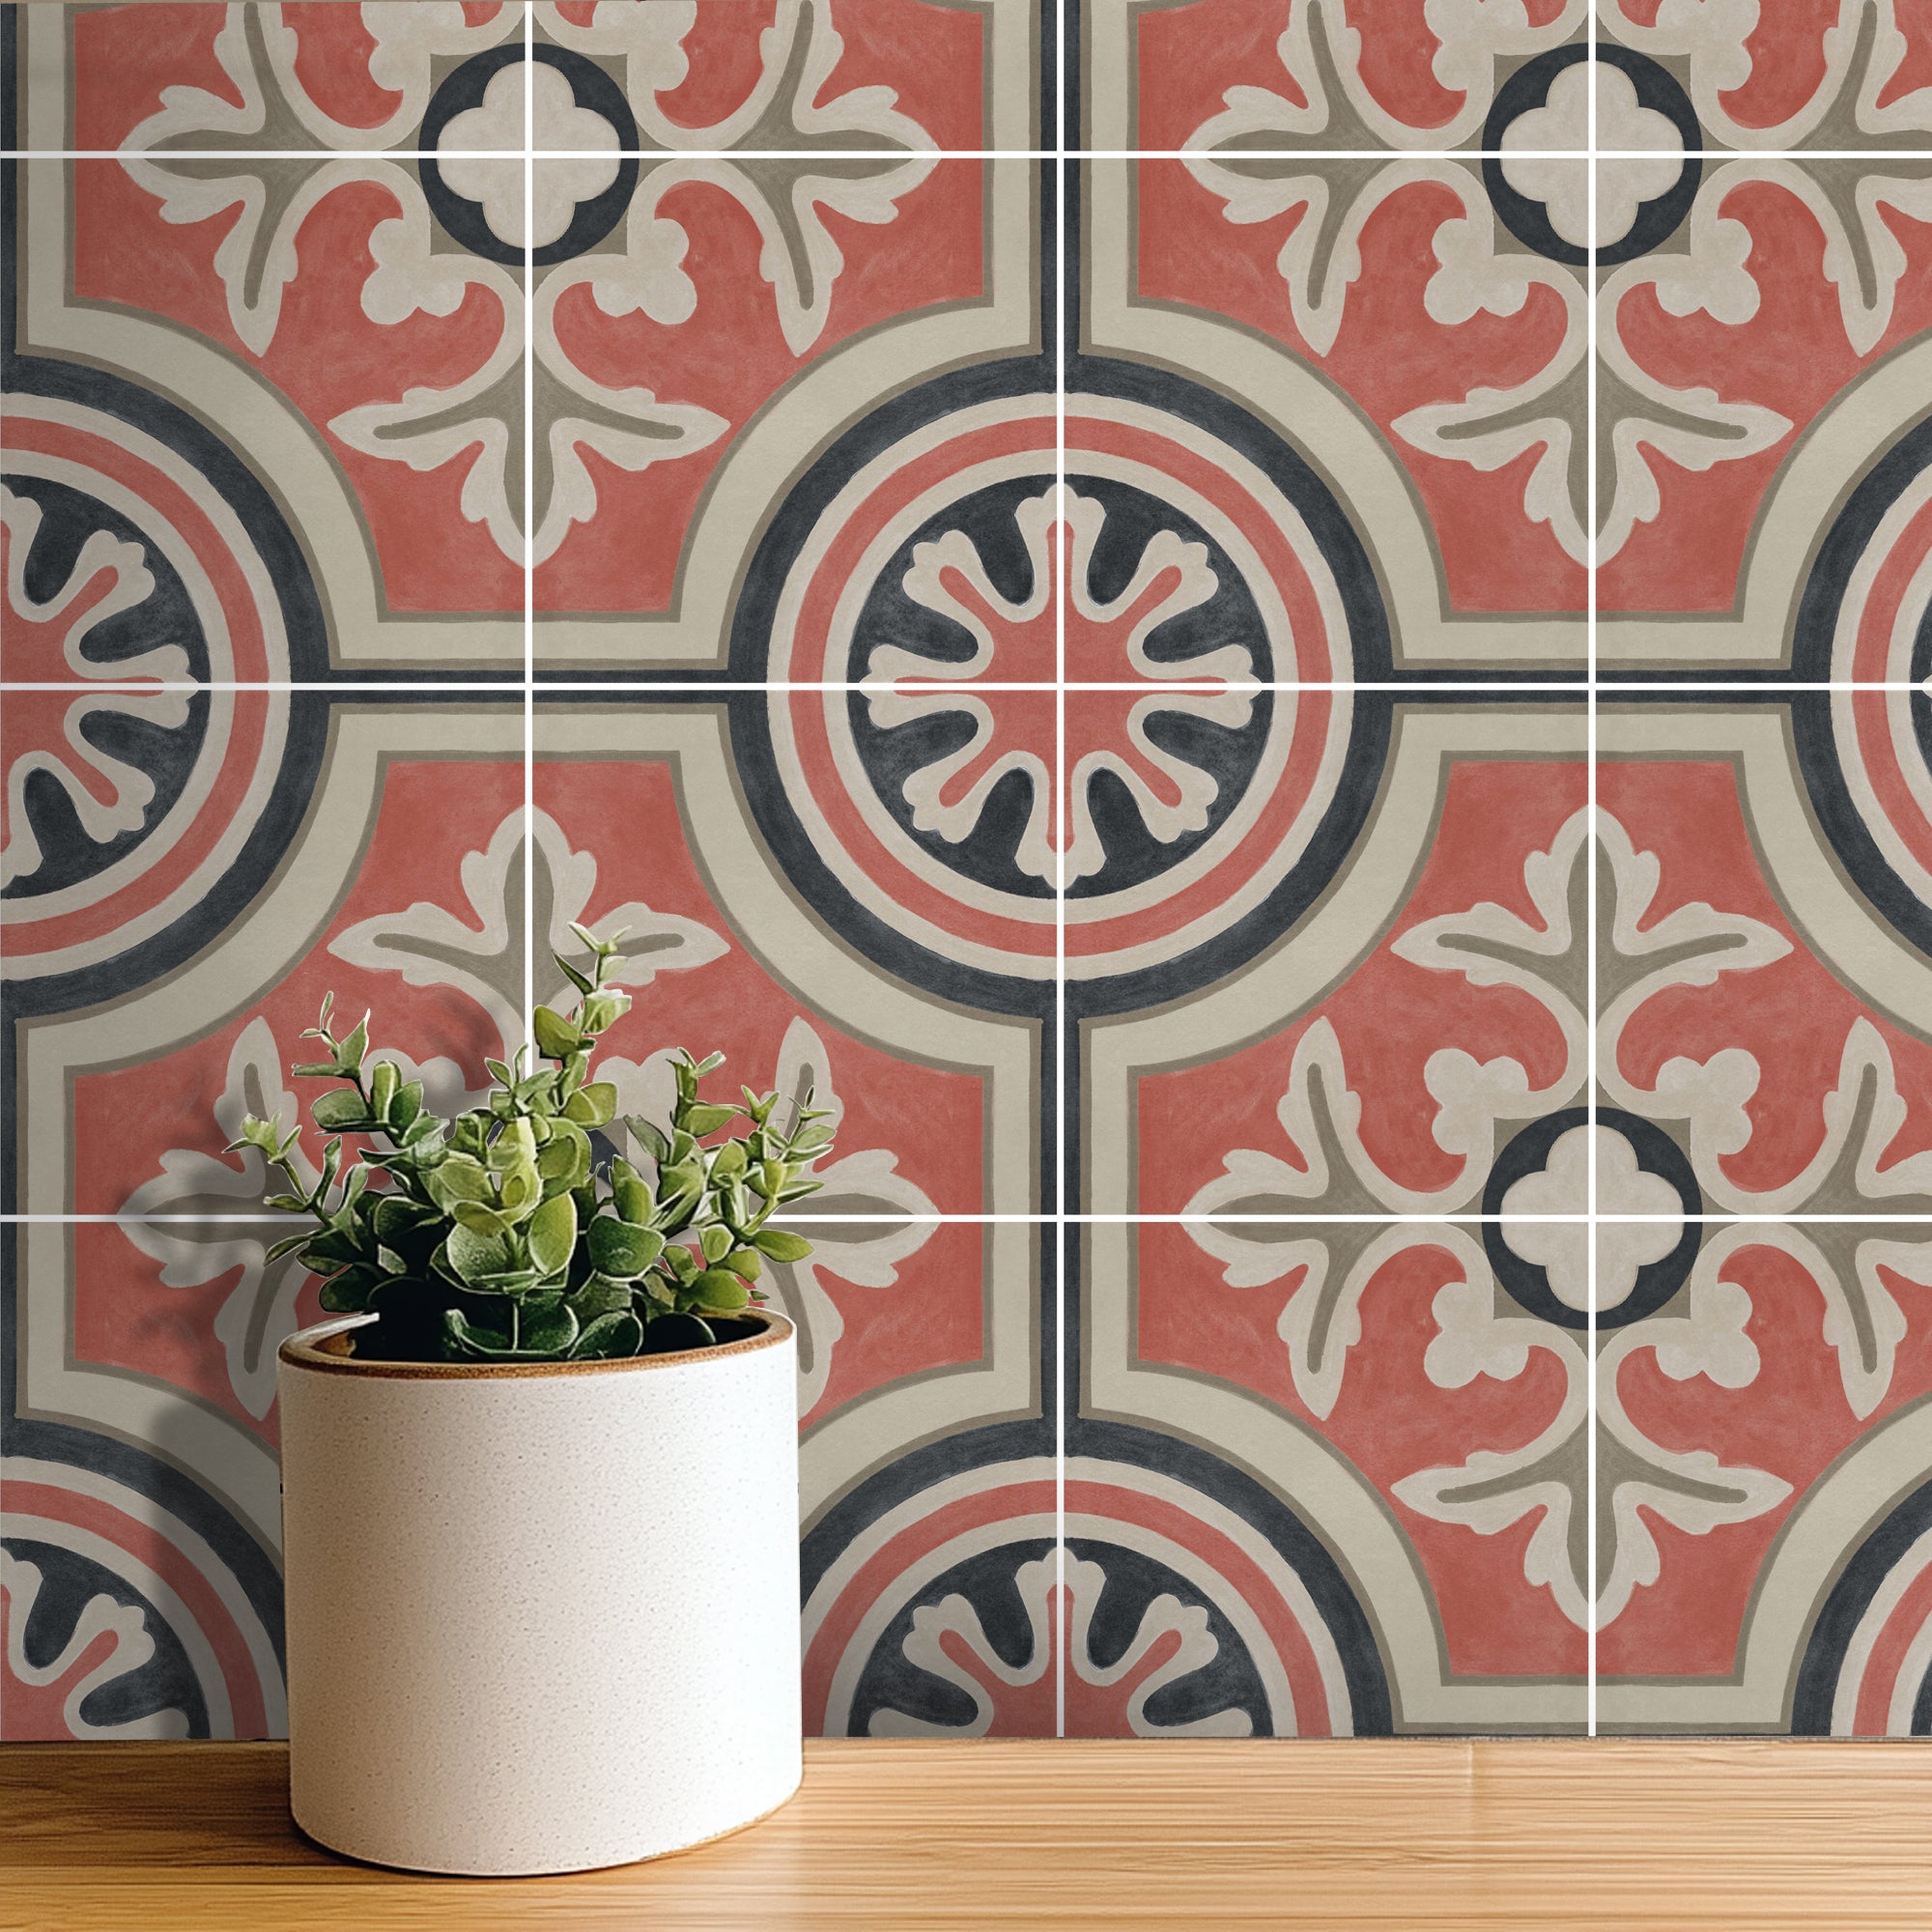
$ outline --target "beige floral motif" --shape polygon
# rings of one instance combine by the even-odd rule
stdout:
[[[1330,95],[1320,78],[1304,82],[1309,108],[1264,89],[1237,88],[1186,143],[1189,169],[1237,225],[1301,213],[1277,257],[1296,328],[1318,355],[1334,348],[1363,271],[1359,238],[1378,207],[1423,183],[1455,194],[1463,212],[1437,226],[1424,307],[1437,325],[1521,313],[1533,289],[1549,289],[1563,303],[1566,329],[1540,368],[1507,388],[1482,384],[1407,411],[1391,427],[1414,448],[1489,472],[1533,455],[1522,506],[1578,562],[1588,559],[1589,442],[1585,428],[1587,301],[1597,318],[1596,559],[1608,562],[1662,506],[1660,465],[1698,472],[1770,449],[1795,427],[1776,410],[1702,385],[1672,386],[1644,369],[1622,337],[1625,301],[1645,291],[1671,316],[1704,313],[1730,327],[1749,322],[1760,302],[1747,228],[1723,211],[1737,187],[1767,184],[1802,202],[1826,236],[1823,270],[1834,289],[1847,343],[1861,355],[1872,353],[1888,328],[1907,259],[1886,212],[1932,220],[1932,160],[1874,154],[1881,130],[1932,128],[1932,89],[1921,89],[1879,110],[1871,105],[1903,48],[1887,0],[1845,0],[1824,100],[1857,84],[1859,109],[1822,145],[1856,156],[1848,162],[1779,152],[1708,164],[1689,216],[1671,244],[1613,269],[1592,298],[1580,272],[1523,251],[1496,223],[1474,164],[1388,155],[1392,137],[1323,143],[1365,153],[1314,164],[1265,153],[1305,144]],[[1658,153],[1599,168],[1598,245],[1620,241],[1644,202],[1676,180],[1678,134],[1663,117],[1638,106],[1621,71],[1597,64],[1597,78],[1616,144]],[[1559,77],[1548,104],[1511,127],[1504,175],[1544,206],[1558,233],[1581,246],[1586,164],[1512,152],[1560,141],[1581,64]],[[1742,44],[1756,17],[1756,0],[1682,0],[1660,11],[1656,30],[1617,29],[1633,44],[1692,55],[1693,72],[1727,90],[1749,71]],[[1714,121],[1701,95],[1698,111],[1731,147],[1783,148],[1789,143]],[[1299,76],[1322,72],[1303,9],[1290,67]]]
[[[1211,122],[1213,143],[1231,148],[1435,149],[1453,148],[1480,131],[1493,100],[1498,61],[1530,57],[1567,43],[1583,23],[1587,0],[1565,0],[1555,18],[1531,26],[1521,0],[1431,0],[1427,30],[1436,43],[1432,71],[1441,88],[1466,97],[1448,121],[1414,127],[1387,111],[1360,75],[1363,30],[1350,25],[1343,0],[1304,0],[1293,9],[1274,47],[1289,86],[1283,90],[1244,85],[1226,90],[1224,111]]]
[[[652,147],[621,227],[622,247],[536,269],[531,435],[533,527],[523,528],[525,340],[521,272],[449,245],[432,220],[414,163],[384,155],[414,136],[438,73],[513,36],[521,10],[470,26],[461,7],[431,0],[363,8],[374,42],[370,73],[407,103],[378,129],[346,128],[316,107],[298,75],[298,30],[277,0],[231,6],[213,50],[242,105],[196,87],[166,89],[163,108],[129,134],[122,163],[172,224],[196,224],[240,209],[213,258],[237,335],[258,356],[276,339],[284,293],[300,271],[299,232],[308,213],[343,185],[368,182],[385,189],[398,211],[370,234],[375,268],[362,290],[362,311],[380,326],[453,314],[479,289],[493,307],[494,346],[469,375],[447,387],[411,386],[398,401],[372,400],[341,412],[328,427],[354,449],[426,471],[464,462],[463,515],[484,526],[507,557],[542,563],[598,508],[595,473],[583,450],[630,472],[707,447],[729,428],[718,413],[638,384],[616,388],[595,382],[570,358],[553,324],[559,298],[585,284],[602,313],[681,325],[696,314],[696,291],[683,268],[690,216],[660,212],[671,191],[700,182],[730,196],[755,222],[763,242],[760,264],[791,353],[802,356],[822,335],[844,259],[823,216],[884,224],[933,166],[934,142],[876,85],[819,100],[842,49],[824,0],[784,0],[759,41],[764,71],[742,109],[711,129],[679,129],[655,107],[655,96],[683,78],[694,10],[676,0],[600,5],[587,27],[544,8],[544,28],[558,43],[623,64],[632,106]],[[497,238],[540,245],[565,228],[577,202],[615,177],[607,156],[543,158],[536,207],[525,208],[523,161],[492,158],[508,144],[522,150],[522,77],[513,75],[449,125],[482,147],[470,159],[445,132],[452,189],[476,199]],[[583,113],[554,97],[554,69],[536,72],[537,141],[584,146]]]
[[[262,1200],[278,1188],[253,1149],[230,1155],[175,1148],[121,1207],[128,1238],[160,1264],[163,1287],[198,1287],[240,1270],[213,1321],[236,1398],[259,1419],[275,1399],[274,1350],[295,1325],[296,1300],[307,1276],[295,1257],[266,1258],[283,1228],[267,1218]],[[845,1324],[824,1277],[864,1289],[888,1289],[934,1233],[938,1210],[887,1149],[839,1147],[815,1172],[823,1189],[803,1204],[814,1253],[803,1263],[767,1264],[766,1287],[799,1329],[800,1413],[817,1406]],[[485,849],[467,854],[461,874],[469,917],[427,901],[361,922],[332,942],[335,955],[371,970],[402,973],[406,983],[459,991],[491,1013],[506,1055],[522,1037],[525,919],[523,813],[506,815]],[[625,932],[626,986],[646,988],[659,973],[694,971],[724,956],[728,943],[700,922],[656,911],[638,900],[606,909],[597,898],[595,857],[573,848],[557,821],[538,810],[530,869],[537,999],[562,1006],[569,988],[549,954],[582,957],[572,921]],[[287,1054],[259,1015],[238,1036],[214,1114],[220,1134],[233,1140],[244,1116],[302,1118],[303,1101],[284,1084]],[[845,1111],[828,1052],[812,1026],[801,1016],[788,1027],[768,1085],[802,1102],[808,1091],[837,1132]],[[617,1087],[619,1114],[668,1121],[674,1093],[668,1046],[639,1062],[612,1055],[599,1061],[598,1077]],[[422,1080],[428,1107],[446,1116],[482,1103],[454,1060],[416,1061],[384,1044],[377,1057],[396,1062],[405,1080]],[[619,1128],[624,1151],[648,1170],[649,1156]],[[317,1177],[299,1147],[292,1157],[306,1185]]]
[[[497,1026],[505,1055],[524,1038],[524,1014],[530,1001],[556,1002],[567,989],[550,955],[582,958],[582,949],[570,928],[575,921],[609,931],[624,928],[627,986],[645,988],[660,971],[695,969],[724,955],[728,943],[703,923],[635,901],[592,911],[598,867],[593,854],[573,849],[566,834],[550,814],[538,809],[531,813],[530,903],[525,906],[525,816],[518,810],[504,817],[485,849],[467,853],[460,871],[474,926],[449,908],[428,901],[360,922],[330,942],[335,955],[369,970],[400,972],[408,985],[454,987],[483,1007]],[[526,983],[524,932],[526,912],[534,938],[531,952],[536,984]]]
[[[1439,1290],[1433,1308],[1438,1331],[1425,1358],[1425,1371],[1438,1387],[1461,1388],[1480,1375],[1515,1381],[1536,1350],[1554,1355],[1565,1371],[1565,1390],[1557,1414],[1529,1442],[1509,1451],[1476,1450],[1462,1464],[1425,1468],[1394,1484],[1396,1497],[1423,1515],[1492,1536],[1533,1515],[1535,1522],[1522,1563],[1526,1581],[1548,1589],[1565,1617],[1580,1627],[1589,1627],[1589,1474],[1586,1448],[1588,1357],[1579,1333],[1522,1316],[1477,1267],[1475,1244],[1457,1232],[1468,1278]],[[1724,1387],[1747,1386],[1759,1371],[1756,1352],[1744,1330],[1751,1306],[1745,1291],[1719,1278],[1718,1264],[1705,1255],[1679,1297],[1684,1313],[1652,1317],[1611,1332],[1598,1357],[1596,1627],[1605,1628],[1624,1612],[1636,1589],[1659,1579],[1662,1560],[1646,1514],[1692,1536],[1761,1515],[1790,1494],[1790,1484],[1765,1470],[1725,1465],[1707,1450],[1669,1450],[1649,1439],[1622,1408],[1617,1376],[1630,1355],[1653,1350],[1663,1373],[1681,1380],[1701,1373]]]
[[[159,1280],[167,1288],[197,1288],[240,1270],[212,1325],[223,1350],[230,1387],[245,1410],[259,1420],[275,1401],[275,1350],[296,1325],[296,1303],[307,1274],[292,1256],[268,1260],[268,1250],[286,1230],[267,1219],[263,1201],[281,1184],[269,1174],[257,1150],[223,1156],[194,1149],[171,1149],[161,1154],[159,1174],[138,1186],[122,1205],[123,1230],[137,1248],[161,1264]],[[238,1138],[243,1117],[278,1115],[285,1123],[301,1119],[301,1103],[284,1082],[287,1056],[265,1019],[257,1015],[244,1027],[230,1054],[223,1092],[213,1106],[216,1124],[224,1139]],[[427,1105],[447,1114],[480,1103],[482,1094],[467,1091],[462,1069],[446,1057],[418,1062],[392,1048],[378,1057],[397,1063],[403,1079],[423,1081]],[[299,1145],[291,1157],[307,1186],[318,1177]]]
[[[1779,124],[1759,128],[1734,120],[1727,99],[1749,83],[1757,57],[1747,44],[1764,12],[1765,0],[1663,0],[1647,25],[1619,11],[1615,22],[1616,37],[1639,51],[1689,66],[1690,93],[1700,123],[1716,145],[1737,149],[1780,150],[1800,145],[1841,153],[1903,145],[1932,129],[1932,86],[1895,94],[1892,83],[1911,47],[1894,0],[1839,0],[1836,21],[1822,36],[1827,69],[1811,95]]]
[[[1236,1290],[1293,1283],[1277,1321],[1297,1395],[1318,1417],[1333,1413],[1361,1327],[1361,1295],[1390,1257],[1416,1245],[1447,1251],[1460,1274],[1436,1293],[1425,1374],[1442,1390],[1520,1378],[1537,1350],[1562,1364],[1566,1389],[1557,1412],[1524,1445],[1414,1472],[1394,1486],[1398,1498],[1422,1514],[1490,1535],[1534,1516],[1523,1570],[1579,1626],[1588,1622],[1587,1376],[1583,1333],[1527,1316],[1497,1284],[1482,1244],[1447,1220],[1375,1223],[1369,1216],[1465,1212],[1482,1192],[1505,1125],[1577,1106],[1585,1097],[1589,960],[1585,812],[1577,812],[1522,867],[1530,917],[1488,901],[1418,923],[1396,936],[1391,950],[1417,965],[1528,993],[1560,1028],[1570,1051],[1559,1078],[1532,1093],[1520,1062],[1439,1047],[1425,1067],[1437,1145],[1464,1159],[1459,1179],[1435,1193],[1409,1189],[1372,1160],[1360,1139],[1361,1099],[1348,1089],[1341,1040],[1322,1018],[1299,1041],[1278,1115],[1299,1163],[1261,1149],[1231,1150],[1222,1175],[1188,1203],[1189,1232]],[[1723,1160],[1748,1146],[1759,1064],[1742,1047],[1666,1061],[1648,1089],[1622,1073],[1620,1039],[1636,1013],[1667,987],[1705,987],[1784,957],[1791,943],[1766,923],[1697,901],[1659,911],[1661,867],[1610,813],[1599,811],[1595,977],[1599,1095],[1610,1107],[1662,1122],[1678,1122],[1706,1200],[1739,1215],[1932,1214],[1932,1152],[1889,1154],[1906,1114],[1884,1036],[1862,1018],[1848,1030],[1837,1083],[1823,1104],[1818,1148],[1788,1182],[1753,1192],[1728,1179]],[[1624,1409],[1618,1379],[1626,1361],[1649,1351],[1665,1377],[1740,1389],[1756,1379],[1760,1361],[1747,1329],[1753,1304],[1732,1263],[1746,1247],[1777,1246],[1808,1272],[1820,1294],[1820,1338],[1834,1350],[1848,1407],[1863,1419],[1886,1399],[1907,1319],[1886,1275],[1932,1287],[1932,1241],[1898,1237],[1904,1231],[1826,1220],[1736,1226],[1708,1235],[1683,1287],[1662,1309],[1600,1332],[1597,1359],[1597,1626],[1612,1622],[1662,1563],[1647,1517],[1695,1536],[1765,1514],[1790,1493],[1774,1473],[1651,1442]],[[1597,1308],[1601,1316],[1626,1301],[1638,1268],[1674,1245],[1682,1224],[1673,1219],[1599,1236]],[[1578,1223],[1504,1225],[1505,1243],[1547,1268],[1558,1299],[1587,1308]],[[1561,1138],[1541,1173],[1512,1188],[1503,1205],[1514,1215],[1566,1211],[1583,1144],[1580,1130]],[[1641,1171],[1600,1159],[1599,1207],[1622,1212],[1671,1214]]]

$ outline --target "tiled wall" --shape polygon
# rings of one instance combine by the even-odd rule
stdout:
[[[1583,1],[1035,0],[544,0],[539,4],[9,6],[3,623],[7,1620],[0,1735],[263,1735],[280,1726],[273,1345],[316,1307],[312,1282],[265,1257],[258,1169],[220,1151],[241,1112],[294,1107],[286,1067],[327,988],[452,1102],[518,1026],[526,968],[575,919],[632,927],[650,977],[611,1047],[628,1106],[661,1102],[668,1046],[717,1047],[756,1086],[813,1077],[841,1112],[813,1262],[778,1274],[801,1328],[808,1725],[861,1735],[1932,1729],[1932,11],[1921,0]]]

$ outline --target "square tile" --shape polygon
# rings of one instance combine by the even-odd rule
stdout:
[[[32,1417],[11,1416],[1,1506],[7,1537],[0,1554],[0,1622],[9,1642],[2,1740],[9,1742],[281,1737],[287,1733],[286,1700],[280,1657],[281,1580],[270,1552],[279,1525],[273,1435],[230,1397],[220,1340],[206,1333],[207,1315],[245,1297],[246,1268],[206,1295],[163,1285],[123,1230],[9,1226],[0,1291],[15,1342],[15,1373],[43,1406]],[[100,1293],[82,1347],[99,1349],[115,1366],[83,1363],[70,1350],[58,1294],[79,1242],[94,1235],[85,1267]],[[226,1401],[185,1399],[182,1382],[213,1378]],[[242,1265],[242,1250],[231,1245],[225,1266]],[[105,1331],[98,1318],[118,1299]],[[18,1293],[31,1267],[33,1296]]]
[[[1363,694],[1328,706],[1321,750],[1301,753],[1303,772],[1340,769],[1302,808],[1308,823],[1277,823],[1264,811],[1216,867],[1242,882],[1184,918],[1195,883],[1177,866],[1172,898],[1159,901],[1166,875],[1132,888],[1160,917],[1122,904],[1122,938],[1145,937],[1146,952],[1093,958],[1068,952],[1079,1112],[1073,1145],[1085,1211],[1132,1215],[1241,1211],[1282,1217],[1496,1211],[1489,1197],[1505,1148],[1536,1121],[1585,1100],[1587,936],[1574,900],[1583,844],[1587,777],[1581,710],[1562,700],[1512,703]],[[1275,694],[1296,733],[1318,722],[1326,694]],[[1264,788],[1268,803],[1293,792],[1277,778]]]
[[[170,969],[216,932],[275,868],[301,818],[324,727],[319,704],[282,689],[120,683],[77,676],[43,689],[8,688],[0,701],[0,753],[7,778],[0,857],[0,953],[21,1008],[33,1011],[49,981],[102,998]],[[82,514],[78,527],[96,547],[69,631],[82,671],[98,668],[82,653],[104,636],[134,641],[137,663],[183,649],[159,637],[196,640],[193,628],[140,630],[144,605],[168,607],[165,572],[152,574],[158,590],[90,626],[113,593],[86,602],[102,585],[139,580],[147,567],[128,558],[135,540],[102,536]],[[93,506],[74,496],[46,498],[62,518]],[[43,521],[36,534],[40,546],[61,540]],[[24,494],[11,502],[17,523],[21,506],[39,507]]]
[[[1874,1737],[1918,1735],[1927,1728],[1926,1473],[1925,1397],[1932,1384],[1932,1224],[1744,1220],[1687,1227],[1680,1244],[1627,1287],[1630,1270],[1599,1262],[1600,1290],[1614,1302],[1598,1314],[1599,1720],[1606,1731],[1666,1733],[1719,1731]],[[1680,1230],[1646,1228],[1654,1251]]]
[[[1582,58],[1583,8],[1574,0],[1532,0],[1510,18],[1426,9],[1414,0],[1378,0],[1371,6],[1286,8],[1261,0],[1083,0],[1081,18],[1086,96],[1083,146],[1165,152],[1223,145],[1264,150],[1399,151],[1495,148],[1510,120],[1545,98],[1556,73]],[[1584,147],[1568,127],[1543,146]]]
[[[1582,511],[1588,440],[1580,375],[1584,332],[1582,260],[1549,259],[1524,246],[1493,209],[1489,178],[1504,164],[1468,158],[1253,159],[1215,150],[1188,159],[1094,160],[1083,168],[1082,344],[1094,356],[1075,375],[1105,388],[1122,357],[1161,366],[1158,377],[1137,371],[1129,393],[1183,423],[1198,458],[1240,477],[1248,495],[1283,497],[1345,610],[1354,676],[1377,679],[1427,671],[1467,676],[1501,670],[1577,671],[1585,656]],[[1548,192],[1570,202],[1587,182],[1587,161],[1557,158],[1533,164]],[[1540,209],[1510,188],[1500,206]]]
[[[1661,177],[1619,197],[1611,170],[1648,168],[1651,163],[1599,162],[1601,294],[1597,405],[1600,658],[1606,668],[1759,668],[1795,681],[1894,679],[1912,674],[1895,604],[1926,544],[1916,495],[1924,440],[1908,430],[1932,341],[1926,270],[1932,256],[1932,157],[1815,158],[1802,151],[1776,157],[1693,160],[1677,186],[1637,201]]]
[[[1932,1010],[1932,980],[1912,938],[1926,910],[1870,846],[1887,838],[1900,866],[1909,866],[1910,792],[1873,794],[1855,764],[1850,775],[1796,749],[1829,728],[1823,703],[1794,698],[1787,704],[1704,702],[1605,705],[1598,716],[1597,1071],[1601,1103],[1643,1133],[1680,1145],[1689,1163],[1680,1179],[1710,1211],[1733,1214],[1925,1213],[1932,1206],[1915,1159],[1932,1140],[1932,1055],[1923,1038]],[[1859,695],[1905,709],[1904,694]]]
[[[1158,1432],[1259,1484],[1284,1514],[1270,1533],[1256,1521],[1239,1541],[1256,1567],[1295,1570],[1298,1644],[1322,1659],[1317,1677],[1342,1693],[1295,1699],[1312,1728],[1577,1734],[1585,1726],[1587,1648],[1581,1573],[1587,1489],[1581,1440],[1589,1369],[1580,1335],[1527,1315],[1496,1281],[1478,1223],[1279,1221],[1251,1218],[1105,1224],[1082,1231],[1091,1253],[1081,1287],[1081,1416],[1115,1429]],[[1227,1535],[1225,1516],[1202,1506],[1199,1513]],[[1217,1478],[1232,1499],[1242,1486]]]
[[[321,804],[284,831],[245,917],[219,924],[187,975],[145,990],[138,971],[99,977],[104,997],[84,1021],[57,1012],[21,1026],[20,1203],[28,1213],[158,1215],[177,1195],[191,1197],[184,1212],[209,1212],[216,1195],[237,1212],[261,1200],[266,1179],[254,1158],[221,1153],[245,1113],[303,1120],[319,1089],[288,1079],[290,1065],[313,1057],[299,1038],[331,992],[348,1024],[369,1009],[375,1045],[393,1052],[437,1106],[459,1106],[487,1084],[483,1062],[522,1040],[526,1009],[522,719],[514,709],[393,706],[338,714],[315,784]],[[319,1160],[323,1136],[308,1128],[305,1157]]]
[[[491,205],[452,198],[446,209],[462,239],[433,213],[413,161],[379,161],[357,171],[322,156],[286,162],[303,181],[269,198],[255,162],[207,163],[218,176],[186,175],[150,162],[33,160],[23,164],[16,261],[24,383],[38,426],[10,414],[7,441],[49,456],[84,442],[83,459],[143,500],[212,578],[204,601],[233,603],[234,677],[313,676],[334,666],[522,677],[524,330],[521,161],[477,162]],[[114,379],[76,403],[57,374],[78,355]],[[284,610],[254,617],[244,607],[277,602]],[[121,439],[119,419],[142,433]]]
[[[1696,115],[1703,147],[1711,152],[1787,150],[1915,150],[1932,145],[1932,66],[1923,18],[1911,0],[1886,0],[1853,14],[1828,0],[1807,0],[1757,12],[1663,8],[1655,0],[1596,0],[1604,58],[1617,58],[1638,81],[1639,92],[1669,97]]]
[[[1033,163],[914,156],[807,180],[789,161],[633,162],[628,209],[605,208],[612,226],[570,258],[537,262],[535,655],[546,676],[625,679],[678,669],[725,669],[746,680],[857,680],[843,599],[881,571],[903,576],[896,553],[944,510],[937,470],[956,464],[965,492],[994,480],[983,466],[1014,458],[1013,439],[1031,439],[1051,480],[1053,410],[1049,392],[989,403],[978,365],[1038,352],[1041,172]],[[536,161],[539,202],[577,192],[576,162]],[[884,520],[911,518],[879,554]],[[1029,388],[1050,390],[1051,371],[1040,362]],[[609,196],[577,205],[582,218]]]
[[[1053,698],[1017,693],[902,701],[902,711],[851,692],[749,694],[737,702],[546,703],[537,718],[538,931],[562,931],[565,917],[631,927],[642,968],[633,1010],[609,1036],[609,1070],[631,1111],[654,1112],[673,1046],[727,1053],[726,1089],[813,1091],[838,1117],[838,1186],[862,1193],[880,1214],[1037,1214],[1046,1170],[1036,1041],[1053,966],[1052,884],[1023,867],[1046,839]],[[966,984],[1011,997],[1019,1010],[975,1009],[948,996]]]
[[[804,1705],[807,1735],[1055,1735],[1056,1614],[1049,1601],[1056,1528],[1053,1393],[1057,1258],[1051,1226],[1010,1223],[904,1231],[898,1287],[890,1291],[824,1223],[821,1281],[845,1321],[824,1324],[825,1295],[802,1303],[806,1330],[831,1366],[825,1390],[804,1419],[801,1451]],[[984,1285],[979,1339],[969,1340],[959,1290],[976,1272]],[[938,1367],[929,1362],[941,1328],[923,1320],[935,1301],[955,1359]]]

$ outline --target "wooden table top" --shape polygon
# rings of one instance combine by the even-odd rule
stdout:
[[[0,1925],[11,1931],[276,1932],[285,1927],[424,1928],[750,1928],[919,1932],[925,1928],[1241,1926],[1352,1928],[1749,1928],[1749,1932],[1932,1925],[1932,1752],[1912,1744],[1394,1741],[1339,1742],[829,1742],[809,1744],[805,1790],[780,1814],[734,1838],[654,1862],[561,1879],[453,1880],[400,1875],[338,1860],[298,1837],[286,1819],[283,1747],[229,1745],[10,1746],[0,1749]]]

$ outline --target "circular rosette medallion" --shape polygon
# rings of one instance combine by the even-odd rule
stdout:
[[[0,896],[6,900],[9,978],[71,972],[115,956],[208,901],[259,823],[281,762],[288,714],[289,648],[281,601],[268,567],[232,506],[190,463],[138,429],[73,403],[23,395],[10,399],[8,443],[0,485],[0,545],[5,547],[4,672],[10,691],[0,744],[5,781],[0,825]]]
[[[1161,970],[1213,943],[1260,906],[1308,856],[1341,791],[1353,717],[1344,685],[1356,675],[1364,599],[1374,588],[1355,553],[1333,554],[1340,512],[1313,473],[1290,457],[1276,472],[1183,415],[1107,396],[1068,397],[1062,455],[1051,403],[1037,396],[980,405],[932,421],[875,457],[831,497],[796,548],[770,619],[768,719],[780,788],[817,862],[881,926],[953,964],[1010,979],[1050,980],[1064,944],[1067,975],[1092,980]]]

